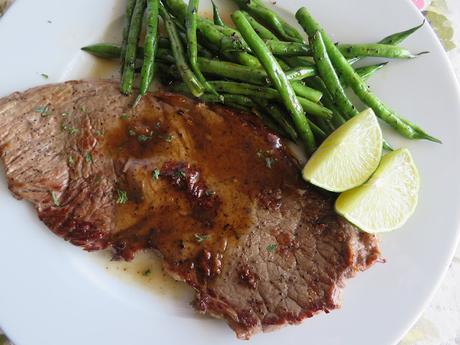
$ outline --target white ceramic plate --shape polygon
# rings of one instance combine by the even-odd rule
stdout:
[[[415,215],[402,230],[382,236],[382,250],[387,260],[387,264],[379,264],[350,281],[345,291],[343,309],[307,320],[300,326],[287,327],[277,332],[255,336],[250,342],[254,344],[298,344],[306,341],[310,344],[378,345],[395,343],[413,323],[433,293],[449,263],[458,239],[458,222],[460,203],[459,165],[460,130],[459,115],[460,111],[459,90],[445,54],[430,28],[426,26],[403,44],[415,52],[428,50],[432,53],[408,62],[394,62],[372,79],[371,85],[375,92],[393,107],[443,140],[443,145],[424,142],[408,142],[390,134],[389,139],[396,146],[408,146],[413,153],[422,177],[420,203]],[[45,228],[27,203],[14,200],[7,190],[3,175],[0,184],[0,325],[17,345],[152,344],[164,341],[173,344],[241,344],[224,322],[196,316],[186,302],[187,296],[149,290],[132,281],[120,278],[107,271],[99,256],[86,253],[62,241]],[[108,0],[63,1],[59,0],[17,0],[0,22],[0,96],[36,85],[94,75],[95,60],[78,50],[83,45],[112,39],[118,41],[124,1]],[[283,0],[276,5],[285,13],[294,12],[302,4],[306,5],[337,40],[351,42],[373,42],[391,33],[419,24],[423,19],[408,0],[311,0],[293,1]],[[209,9],[209,2],[202,0],[202,10]],[[153,278],[152,284],[168,287]],[[45,80],[40,73],[48,73],[49,79]]]

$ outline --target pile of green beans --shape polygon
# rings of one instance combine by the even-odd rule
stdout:
[[[364,104],[372,108],[378,116],[406,138],[439,141],[383,104],[368,88],[366,81],[389,62],[355,67],[355,63],[367,57],[375,57],[389,59],[412,59],[424,53],[414,54],[398,45],[422,27],[424,23],[410,29],[390,35],[377,42],[362,44],[334,43],[304,7],[299,10],[295,17],[307,35],[308,41],[300,33],[260,0],[233,0],[241,9],[231,14],[235,29],[223,21],[218,7],[212,2],[212,20],[198,15],[199,0],[188,0],[188,4],[180,0],[128,0],[125,16],[121,45],[104,43],[87,46],[81,49],[100,58],[121,60],[121,90],[123,94],[130,95],[134,88],[135,75],[140,71],[139,92],[134,105],[149,91],[155,72],[171,90],[195,97],[205,102],[220,103],[258,116],[273,131],[293,141],[301,141],[309,154],[332,132],[359,112],[346,89],[351,89]],[[145,38],[140,45],[143,22],[145,26]],[[391,146],[384,140],[383,147],[389,151]],[[158,28],[162,22],[164,30]]]

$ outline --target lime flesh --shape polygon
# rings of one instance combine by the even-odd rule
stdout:
[[[340,192],[348,190],[358,186],[366,182],[376,169],[380,161],[382,153],[382,133],[376,117],[372,110],[368,109],[357,115],[336,130],[326,139],[312,156],[303,169],[303,175],[304,179],[317,186],[330,191],[336,192]]]
[[[385,155],[374,175],[364,185],[345,192],[340,195],[336,201],[335,207],[337,212],[365,232],[374,233],[386,232],[394,230],[402,226],[413,213],[417,205],[420,182],[419,174],[411,155],[407,149],[400,149]]]

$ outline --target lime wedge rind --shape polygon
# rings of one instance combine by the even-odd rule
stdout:
[[[418,195],[420,187],[420,177],[418,171],[410,153],[407,149],[399,149],[384,156],[381,163],[373,176],[363,185],[341,194],[336,202],[336,211],[353,224],[362,230],[369,233],[382,233],[392,231],[403,226],[414,212],[418,202]]]
[[[333,192],[341,192],[355,187],[365,182],[372,174],[378,166],[382,153],[382,133],[376,117],[373,110],[369,109],[359,114],[340,127],[325,140],[304,167],[303,172],[304,179],[317,186]]]

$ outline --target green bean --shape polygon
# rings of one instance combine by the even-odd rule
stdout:
[[[277,90],[273,88],[244,83],[225,81],[209,81],[217,91],[221,93],[237,94],[242,95],[253,97],[275,100],[279,98],[279,94]]]
[[[123,94],[127,95],[131,94],[133,86],[134,80],[136,56],[138,42],[142,24],[142,21],[146,3],[146,0],[137,0],[133,11],[132,18],[129,30],[126,49],[126,53],[124,57],[124,61],[123,72],[122,72],[120,89]]]
[[[198,49],[196,33],[197,27],[197,19],[198,13],[199,0],[189,0],[188,9],[187,7],[186,23],[187,53],[188,51],[189,62],[192,70],[196,77],[204,88],[208,91],[212,93],[217,94],[210,84],[208,83],[200,70],[198,63]]]
[[[214,1],[210,1],[212,2],[213,12],[213,20],[215,25],[221,26],[225,26],[225,24],[221,18],[220,15],[218,7],[215,5]]]
[[[201,56],[208,58],[213,58],[215,55],[209,50],[203,46],[199,43],[197,43],[198,49],[198,54]],[[163,48],[170,49],[171,45],[169,39],[165,37],[159,37],[158,40],[158,44],[159,48]],[[186,37],[185,33],[179,31],[179,35],[182,40],[186,45]]]
[[[300,67],[312,67],[314,66],[314,62],[309,58],[311,57],[297,56],[294,56],[290,57],[282,57],[283,61],[285,61],[291,68]]]
[[[277,134],[288,138],[288,134],[279,127],[271,118],[267,117],[263,109],[258,109],[261,107],[250,98],[245,96],[229,94],[225,94],[221,95],[222,97],[217,96],[209,94],[204,94],[199,98],[203,101],[209,103],[222,103],[235,109],[254,114],[262,120],[266,126]]]
[[[332,111],[329,109],[319,104],[305,98],[301,97],[297,97],[299,102],[302,107],[302,108],[307,114],[312,115],[318,118],[331,119],[333,115]]]
[[[331,94],[337,105],[339,110],[346,118],[350,118],[358,114],[358,112],[346,94],[340,82],[340,80],[328,56],[321,34],[317,32],[312,36],[309,35],[309,40],[312,46],[314,58],[316,63],[318,72]]]
[[[364,80],[368,79],[378,71],[388,64],[388,62],[384,62],[384,63],[375,64],[373,65],[363,66],[355,69],[356,73]]]
[[[251,25],[256,33],[264,40],[275,41],[280,41],[276,35],[275,35],[269,30],[248,13],[244,11],[241,11],[245,17]],[[299,67],[304,67],[308,68],[310,67],[314,67],[312,63],[308,61],[301,57],[283,57],[283,61],[289,64],[289,66],[296,68]]]
[[[289,80],[302,80],[311,77],[316,76],[317,72],[315,67],[296,67],[285,72],[286,76]]]
[[[303,97],[316,103],[320,101],[322,97],[322,93],[319,91],[315,89],[309,87],[299,81],[291,81],[291,84],[294,91],[297,96]],[[289,78],[285,77],[289,80]]]
[[[198,97],[203,94],[203,88],[201,84],[187,64],[183,48],[175,25],[166,9],[161,5],[159,9],[160,9],[160,14],[164,21],[165,27],[169,37],[171,43],[171,47],[176,64],[178,70],[183,80],[192,94],[196,97]]]
[[[311,63],[306,61],[299,57],[285,57],[282,59],[290,65],[298,69],[302,69],[302,72],[298,74],[295,73],[298,71],[292,71],[292,74],[288,71],[286,72],[288,77],[292,75],[293,77],[291,80],[299,80],[303,79],[302,73],[307,73],[308,76],[314,69],[314,65]],[[265,40],[276,42],[276,41],[281,42],[271,31],[266,28],[261,24],[253,17],[248,13],[244,11],[241,11],[242,15],[246,18],[252,27],[259,37]]]
[[[402,48],[398,46],[382,44],[341,44],[337,46],[345,58],[366,57],[379,57],[395,59],[409,59],[417,57],[406,49]],[[423,53],[417,54],[419,55]]]
[[[223,33],[218,29],[223,27],[215,26],[212,22],[204,20],[200,19],[197,23],[197,29],[201,36],[209,42],[217,47],[220,52],[231,51],[251,51],[247,45],[241,38],[238,33],[232,36],[228,36]]]
[[[226,104],[229,102],[243,106],[248,109],[252,108],[256,105],[255,104],[252,99],[246,96],[241,95],[229,94],[223,94],[219,96],[213,95],[214,94],[205,93],[199,98],[202,100],[206,102],[213,103],[221,103]]]
[[[248,13],[244,11],[241,11],[242,13],[251,25],[256,33],[263,39],[266,40],[279,40],[276,35],[271,32],[271,31],[261,24],[253,17]]]
[[[100,44],[95,44],[83,47],[80,49],[95,56],[107,59],[118,59],[121,57],[121,53],[122,49],[120,46],[108,43],[98,43]],[[138,48],[137,55],[142,55],[143,53],[143,48],[141,53]]]
[[[306,98],[316,103],[319,102],[322,96],[322,93],[318,91],[307,86],[301,82],[299,81],[291,81],[291,85],[293,89],[297,96],[305,97]],[[279,59],[277,59],[278,64],[279,64],[283,71],[288,71],[290,68],[288,64],[287,64],[283,61]]]
[[[215,25],[213,22],[205,18],[197,17],[197,30],[204,38],[215,46],[220,50],[235,50],[246,51],[250,50],[246,43],[241,37],[237,31],[227,26],[223,27]],[[165,0],[163,3],[173,14],[179,21],[184,22],[187,15],[187,7],[182,0]]]
[[[139,91],[139,96],[135,103],[136,105],[140,98],[146,94],[153,80],[155,64],[155,56],[158,46],[158,30],[159,0],[147,0],[147,28],[144,43],[144,59],[141,72],[141,77]]]
[[[230,62],[208,59],[199,57],[198,60],[199,66],[203,73],[227,78],[259,85],[270,85],[270,80],[265,71],[261,69],[248,67],[243,65],[237,64]],[[291,82],[292,85],[297,95],[311,100],[317,102],[321,99],[322,95],[320,91],[307,87],[307,86],[297,82]],[[293,80],[300,74],[305,75],[304,70],[296,71],[288,76],[289,70],[286,74],[289,80]]]
[[[122,39],[121,52],[121,58],[122,56],[121,65],[121,72],[123,72],[124,62],[128,41],[129,30],[134,9],[136,2],[136,0],[128,0],[125,14],[123,22],[124,22],[123,27]]]
[[[246,96],[271,100],[283,101],[278,91],[273,88],[244,83],[225,81],[210,81],[210,84],[220,93],[224,93],[242,95]],[[303,109],[308,113],[319,118],[330,119],[332,116],[332,112],[328,109],[314,102],[302,97],[298,97],[298,101]],[[184,93],[186,88],[184,84],[181,83],[170,86],[172,90],[177,92]]]
[[[316,21],[315,21],[306,8],[301,8],[296,14],[297,19],[308,35],[314,35],[315,31],[320,31],[330,58],[335,67],[338,71],[349,84],[361,101],[373,109],[377,116],[386,122],[402,135],[410,139],[424,139],[436,142],[440,142],[440,140],[431,136],[418,127],[407,120],[402,118],[380,101],[369,89],[366,83],[360,78],[334,43],[324,32]]]
[[[225,61],[215,60],[208,57],[198,57],[199,66],[202,72],[241,81],[245,81],[263,85],[271,83],[265,71],[259,68],[252,68],[248,66]],[[116,59],[120,58],[121,47],[117,45],[108,43],[101,43],[82,47],[82,50],[95,56],[107,59]],[[299,67],[287,71],[286,74],[289,80],[301,80],[316,75],[316,69],[313,67]],[[170,48],[169,40],[159,38],[160,46],[157,57],[168,62],[175,62],[169,50],[163,47]],[[138,46],[137,55],[140,56],[144,54],[144,49]],[[369,71],[365,74],[373,73]],[[258,63],[257,67],[261,67]],[[254,56],[253,58],[259,61]]]
[[[425,19],[421,24],[407,30],[393,34],[384,38],[378,42],[378,44],[393,45],[398,45],[423,26],[425,22]],[[360,60],[360,58],[355,58],[351,61],[349,60],[350,64],[352,64]],[[418,54],[418,55],[423,54],[428,52],[423,52]]]
[[[289,111],[292,117],[298,133],[305,145],[308,152],[313,151],[316,145],[315,139],[301,105],[290,83],[276,59],[271,53],[262,40],[257,34],[245,17],[239,10],[232,14],[232,18],[244,39],[258,58],[266,71],[273,84],[278,91],[281,99],[286,107]]]
[[[257,68],[253,68],[246,66],[230,62],[217,60],[208,59],[199,57],[198,61],[200,68],[204,73],[227,78],[260,85],[266,85],[270,83],[270,81],[265,71],[261,69]]]
[[[320,90],[324,94],[321,101],[324,106],[331,110],[333,114],[331,121],[335,128],[337,128],[346,122],[341,113],[337,108],[335,104],[332,96],[323,81],[320,77],[315,77],[308,79],[307,83],[316,89]]]
[[[267,24],[282,38],[288,41],[292,41],[296,42],[303,43],[303,39],[299,32],[293,27],[288,24],[276,13],[269,9],[258,0],[233,0],[238,4],[240,8],[245,10],[257,18],[263,21]]]
[[[308,45],[302,43],[292,42],[285,42],[277,40],[265,40],[265,43],[272,53],[273,54],[279,56],[306,56],[311,55],[311,51]]]
[[[377,43],[385,44],[396,45],[397,45],[404,41],[407,38],[419,29],[425,24],[425,20],[423,20],[423,22],[419,25],[407,30],[393,34],[384,38]]]
[[[254,100],[274,121],[276,123],[283,129],[291,140],[296,141],[298,137],[297,133],[290,123],[285,117],[277,105],[271,103],[265,99],[259,99],[255,98]]]

